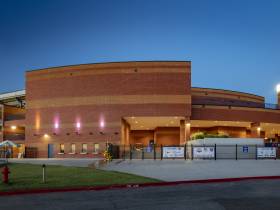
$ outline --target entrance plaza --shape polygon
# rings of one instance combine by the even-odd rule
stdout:
[[[10,140],[22,146],[14,151],[12,157],[18,157],[18,152],[27,158],[100,158],[108,145],[113,145],[120,158],[122,149],[133,147],[137,151],[142,149],[165,146],[180,146],[189,145],[191,141],[209,138],[225,138],[224,144],[227,144],[226,139],[244,139],[244,145],[250,144],[249,139],[262,139],[262,146],[270,146],[277,147],[280,140],[280,87],[277,93],[278,99],[277,104],[266,104],[264,97],[253,94],[220,89],[191,87],[191,61],[145,61],[143,62],[125,62],[86,64],[50,68],[28,71],[26,73],[26,89],[24,90],[0,95],[0,141]]]

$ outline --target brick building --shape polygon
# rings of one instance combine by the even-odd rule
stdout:
[[[99,157],[107,143],[119,145],[128,145],[132,144],[145,145],[151,144],[172,145],[185,144],[196,132],[206,132],[212,134],[224,133],[231,137],[254,138],[259,137],[278,142],[280,131],[280,105],[266,105],[264,97],[246,93],[225,90],[191,87],[191,62],[166,62],[130,62],[108,63],[76,65],[50,68],[26,72],[26,92],[21,96],[21,100],[15,100],[16,96],[12,97],[16,103],[11,106],[2,100],[1,135],[3,141],[9,136],[10,140],[18,132],[25,133],[23,139],[17,139],[27,147],[37,148],[39,157]],[[2,107],[11,107],[20,117],[12,119],[2,116],[8,113],[9,108],[5,111]]]

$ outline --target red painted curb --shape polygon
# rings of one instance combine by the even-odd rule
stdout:
[[[249,177],[227,178],[216,179],[196,180],[180,181],[166,182],[150,183],[134,184],[124,184],[120,185],[100,186],[85,187],[65,188],[41,189],[20,190],[5,192],[0,192],[0,196],[10,196],[14,195],[33,194],[43,193],[64,192],[85,191],[97,191],[106,190],[117,189],[132,188],[136,188],[164,186],[168,186],[184,184],[197,184],[212,183],[233,182],[249,180],[260,180],[264,179],[269,180],[280,179],[280,176],[260,176],[256,177]]]

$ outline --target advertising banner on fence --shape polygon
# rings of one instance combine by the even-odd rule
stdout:
[[[257,157],[260,158],[275,158],[276,156],[276,148],[274,147],[259,147],[261,148],[257,148]]]
[[[184,147],[163,147],[163,158],[184,158]]]
[[[196,158],[214,158],[215,156],[215,151],[214,147],[193,147],[193,157]]]

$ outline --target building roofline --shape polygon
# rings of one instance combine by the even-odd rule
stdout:
[[[43,68],[27,70],[26,72],[31,72],[45,70],[49,69],[53,69],[67,67],[71,67],[80,66],[89,65],[110,64],[117,64],[138,63],[144,63],[161,62],[168,62],[172,63],[172,62],[176,63],[180,62],[185,63],[191,63],[191,61],[173,60],[150,60],[148,61],[119,61],[113,62],[115,61],[109,62],[102,62],[92,63],[74,64],[70,65],[54,66]]]
[[[224,91],[234,93],[243,94],[251,96],[260,98],[264,99],[264,97],[259,95],[254,94],[245,92],[232,90],[217,88],[213,88],[197,87],[191,87],[192,89],[196,89],[213,90]],[[0,93],[0,100],[3,100],[3,97],[7,96],[6,97],[6,98],[13,97],[17,96],[17,94],[20,95],[25,95],[25,89],[21,89],[23,90],[19,90],[4,92]]]
[[[258,95],[250,93],[238,91],[225,89],[213,88],[197,87],[192,87],[190,88],[198,89],[211,90],[224,91],[233,93],[242,94],[248,95],[253,97],[257,97],[262,99],[266,99],[264,98],[266,97]]]
[[[0,100],[4,100],[10,98],[12,98],[20,96],[25,96],[26,92],[25,93],[25,89],[21,90],[12,91],[8,92],[0,93]]]

